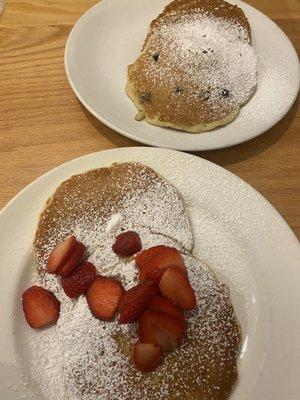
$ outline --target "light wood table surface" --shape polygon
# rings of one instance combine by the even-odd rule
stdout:
[[[92,0],[8,0],[5,12],[0,19],[0,209],[20,190],[32,181],[50,169],[76,157],[93,152],[116,147],[135,146],[140,145],[116,133],[98,121],[85,110],[77,100],[68,83],[65,73],[63,59],[65,43],[73,25],[83,12],[98,1]],[[299,102],[297,102],[282,121],[269,131],[257,138],[243,144],[222,150],[203,152],[197,154],[222,166],[236,174],[250,184],[267,198],[283,216],[300,239],[300,121]],[[275,21],[289,37],[300,54],[300,0],[247,0],[250,4],[257,8]]]

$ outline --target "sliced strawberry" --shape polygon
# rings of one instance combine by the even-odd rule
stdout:
[[[106,320],[108,321],[112,320],[115,314],[119,301],[123,294],[124,290],[120,282],[112,278],[97,276],[89,288],[86,294],[87,301],[90,309],[94,316],[102,320]]]
[[[136,364],[137,369],[143,372],[153,371],[158,367],[161,362],[162,352],[159,346],[147,343],[139,343],[139,342],[134,345],[133,355],[134,359],[135,366]]]
[[[64,290],[67,296],[71,298],[76,298],[85,293],[96,277],[97,271],[95,267],[92,263],[88,262],[83,263],[78,265],[68,276],[61,279],[61,283]]]
[[[180,320],[168,314],[155,311],[146,311],[142,316],[139,321],[139,340],[143,343],[151,343],[155,345],[159,345],[163,351],[168,351],[176,347],[181,343],[184,333],[184,328]]]
[[[74,252],[78,244],[78,242],[75,237],[75,236],[72,235],[54,247],[49,256],[47,264],[47,272],[50,273],[56,273],[59,269],[63,267],[63,266]]]
[[[196,300],[195,293],[188,280],[187,276],[183,276],[181,272],[176,268],[168,268],[164,273],[161,279],[159,284],[160,290],[163,296],[174,302],[179,308],[186,310],[193,310],[196,306]]]
[[[27,321],[30,326],[35,329],[38,329],[48,325],[55,324],[59,318],[60,308],[60,303],[53,293],[41,287],[37,286],[32,286],[25,291],[22,296],[22,302],[24,314]]]
[[[162,245],[158,246],[152,247],[137,254],[135,258],[136,264],[139,269],[139,279],[141,282],[148,279],[151,279],[159,281],[161,278],[164,271],[169,267],[175,266],[182,270],[185,275],[186,269],[183,258],[179,251],[175,248]]]
[[[127,231],[122,233],[117,236],[115,242],[112,247],[113,251],[118,255],[124,257],[128,257],[132,256],[141,250],[142,247],[141,242],[139,235],[135,232],[131,231]]]
[[[184,327],[186,326],[186,322],[184,316],[182,312],[174,303],[167,299],[161,296],[157,295],[152,297],[149,301],[147,305],[147,310],[152,311],[164,312],[174,317],[179,319],[182,323]]]
[[[79,241],[75,250],[71,255],[70,257],[62,267],[56,273],[62,277],[65,277],[73,271],[81,260],[86,250],[86,247],[81,243]]]
[[[157,282],[151,281],[146,281],[137,285],[126,292],[125,293],[122,298],[118,309],[120,313],[119,319],[119,323],[129,323],[137,321],[144,311],[146,310],[148,301],[151,297],[159,292]]]

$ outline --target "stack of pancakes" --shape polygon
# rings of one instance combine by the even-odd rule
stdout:
[[[173,186],[147,166],[135,163],[124,163],[90,171],[74,176],[62,183],[48,202],[41,215],[34,243],[39,284],[54,292],[61,302],[61,313],[57,326],[43,332],[34,343],[34,350],[40,377],[43,373],[43,360],[48,358],[44,356],[54,345],[53,334],[56,338],[58,358],[54,373],[61,378],[50,377],[54,381],[63,381],[63,388],[57,385],[55,399],[97,400],[128,400],[191,399],[224,400],[228,398],[237,379],[237,358],[240,342],[240,329],[231,304],[228,288],[219,282],[209,268],[192,257],[193,237],[182,199]],[[173,246],[182,252],[191,282],[197,296],[197,309],[187,314],[188,326],[186,338],[181,346],[166,356],[161,366],[155,372],[143,374],[136,369],[130,357],[130,349],[137,338],[135,325],[120,325],[115,321],[109,323],[96,319],[91,313],[83,295],[77,300],[70,300],[64,293],[56,276],[45,273],[47,258],[53,246],[70,234],[74,234],[87,246],[89,260],[93,262],[101,274],[108,276],[118,276],[126,290],[136,284],[137,280],[135,263],[132,259],[120,259],[111,249],[117,234],[128,229],[134,230],[140,235],[143,249],[160,244]],[[52,399],[47,392],[47,400]]]
[[[179,129],[194,133],[209,130],[228,123],[237,117],[241,106],[248,102],[256,90],[256,59],[251,43],[251,31],[249,23],[244,13],[241,9],[222,0],[173,0],[151,24],[141,54],[135,62],[128,67],[127,93],[134,102],[139,112],[136,119],[144,119],[151,124]]]

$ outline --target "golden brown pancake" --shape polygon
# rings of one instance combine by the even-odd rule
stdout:
[[[209,130],[232,121],[238,114],[240,107],[249,101],[256,89],[256,60],[251,44],[251,32],[249,22],[241,9],[222,0],[175,0],[167,6],[161,14],[152,22],[141,53],[137,60],[128,67],[127,93],[134,102],[139,111],[137,119],[141,120],[145,117],[147,122],[157,125],[175,128],[195,133]]]
[[[86,244],[89,252],[94,250],[95,243],[99,244],[98,236],[105,234],[105,225],[111,216],[118,213],[123,214],[125,226],[129,221],[133,224],[150,228],[152,232],[171,237],[189,252],[193,247],[193,239],[188,218],[185,214],[183,203],[177,191],[164,179],[147,166],[136,163],[119,163],[106,168],[95,169],[72,177],[61,184],[53,195],[48,201],[45,208],[41,214],[34,241],[34,247],[38,269],[42,271],[45,269],[45,262],[50,250],[65,237],[73,233]],[[94,237],[89,232],[95,232]]]
[[[152,400],[169,399],[224,400],[228,398],[237,380],[237,359],[240,342],[240,328],[235,316],[227,287],[219,282],[209,268],[192,257],[192,237],[191,228],[180,195],[167,181],[148,167],[135,163],[123,163],[86,172],[72,177],[61,184],[46,205],[41,215],[34,243],[39,283],[55,293],[61,302],[61,314],[54,332],[46,329],[35,343],[34,350],[41,359],[53,343],[53,332],[57,339],[62,365],[56,369],[56,374],[63,377],[63,387],[59,388],[55,399],[90,400]],[[157,244],[171,245],[183,252],[191,283],[196,293],[198,309],[186,314],[188,325],[187,335],[182,345],[166,355],[161,366],[155,372],[144,374],[136,370],[131,359],[132,344],[136,339],[136,324],[123,325],[113,322],[100,321],[91,314],[84,296],[75,301],[68,298],[64,293],[57,277],[45,273],[46,260],[53,246],[63,238],[73,233],[88,246],[89,260],[93,261],[101,275],[118,276],[127,290],[137,282],[136,268],[133,259],[121,260],[110,250],[115,238],[123,229],[134,229],[140,236],[144,249]],[[42,373],[40,363],[36,368]]]
[[[242,27],[247,31],[248,37],[248,41],[251,42],[251,29],[248,21],[244,13],[237,5],[233,5],[229,3],[222,0],[175,0],[166,6],[163,13],[156,19],[152,22],[151,27],[152,28],[158,25],[161,19],[168,18],[174,13],[181,11],[187,11],[192,12],[196,10],[197,14],[200,11],[207,13],[213,17],[226,19],[229,22],[240,25]],[[176,16],[179,17],[179,14]]]

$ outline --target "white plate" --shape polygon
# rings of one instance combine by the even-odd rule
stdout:
[[[300,346],[300,317],[299,313],[300,295],[299,285],[300,277],[300,248],[297,240],[284,220],[266,200],[246,183],[222,168],[203,159],[170,150],[147,148],[128,148],[103,151],[73,160],[51,171],[34,182],[16,196],[0,213],[0,248],[1,260],[0,279],[1,283],[0,298],[0,400],[9,400],[32,399],[42,399],[38,388],[30,377],[31,355],[28,350],[28,336],[30,329],[25,323],[21,310],[20,299],[22,291],[28,286],[33,268],[32,241],[41,208],[48,197],[62,181],[74,174],[96,167],[101,167],[117,161],[140,161],[152,167],[170,181],[182,194],[194,228],[195,240],[195,252],[197,256],[212,266],[221,279],[229,285],[235,309],[242,325],[243,343],[239,366],[240,380],[230,400],[299,400],[300,387],[299,372]]]
[[[300,79],[299,62],[296,52],[288,38],[270,19],[254,8],[239,0],[233,1],[244,10],[251,24],[253,35],[253,45],[258,56],[258,90],[249,103],[243,107],[237,119],[228,125],[206,133],[194,134],[153,126],[144,121],[140,122],[135,121],[136,108],[125,93],[127,66],[134,61],[139,54],[150,23],[163,9],[170,0],[102,0],[83,15],[76,24],[70,34],[65,51],[65,67],[70,84],[79,100],[98,119],[116,131],[130,138],[149,145],[187,151],[206,150],[227,147],[246,141],[259,135],[274,126],[288,111],[294,102],[298,92]]]

